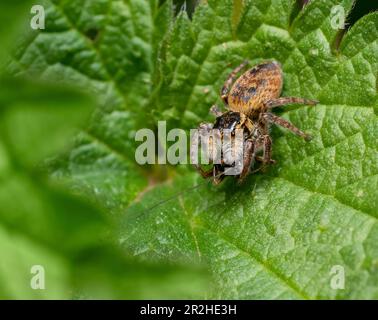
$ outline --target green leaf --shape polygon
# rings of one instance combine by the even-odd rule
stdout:
[[[74,178],[77,188],[99,196],[100,202],[113,209],[121,209],[128,205],[147,184],[147,179],[134,163],[134,138],[135,130],[149,122],[148,118],[140,114],[139,110],[146,102],[153,89],[151,84],[155,68],[160,42],[169,26],[171,17],[171,8],[168,3],[159,8],[156,1],[142,1],[93,1],[86,3],[84,8],[77,6],[77,1],[49,1],[45,2],[46,20],[46,29],[25,39],[25,46],[15,52],[13,61],[7,69],[13,74],[30,76],[74,86],[78,89],[84,89],[98,99],[98,103],[103,107],[94,114],[90,125],[77,140],[76,146],[55,167],[56,175]],[[133,175],[133,183],[129,183],[127,177]]]
[[[29,81],[21,81],[13,79],[5,78],[0,80],[0,84],[2,91],[0,94],[0,112],[1,116],[0,125],[0,130],[3,140],[12,151],[16,161],[30,167],[34,166],[47,157],[55,154],[67,146],[67,137],[72,136],[76,133],[75,127],[84,122],[88,115],[94,104],[91,100],[79,93],[66,88],[53,86],[42,83],[38,85]],[[54,112],[50,112],[52,107]]]
[[[2,244],[0,251],[2,257],[0,265],[0,299],[64,299],[73,298],[73,294],[83,298],[168,298],[197,297],[202,293],[206,278],[203,272],[198,268],[186,268],[178,266],[156,265],[134,260],[124,255],[113,240],[114,225],[99,209],[76,196],[45,177],[35,166],[42,159],[48,154],[62,147],[61,141],[66,142],[82,113],[88,109],[88,99],[76,92],[49,85],[33,84],[20,80],[6,79],[1,82],[1,87],[8,89],[0,95],[0,118],[2,138],[0,144],[0,239]],[[42,288],[34,288],[33,282],[43,276]]]
[[[61,190],[40,181],[34,176],[33,180],[21,174],[15,174],[2,181],[0,191],[0,201],[2,208],[0,212],[0,237],[2,244],[0,251],[2,258],[0,266],[0,299],[72,299],[74,294],[80,298],[121,299],[146,299],[196,297],[200,296],[206,283],[205,274],[198,268],[188,268],[172,266],[158,265],[135,261],[123,256],[117,248],[107,237],[112,228],[97,209]],[[32,272],[34,266],[42,266],[45,273],[43,290],[34,290],[31,284],[35,276]],[[22,199],[21,205],[16,199]]]
[[[301,299],[354,298],[378,298],[377,275],[378,247],[374,243],[378,230],[377,176],[378,172],[378,122],[375,114],[377,97],[376,82],[378,67],[377,61],[378,15],[374,13],[362,18],[346,35],[336,55],[332,46],[338,31],[331,28],[330,11],[336,1],[311,1],[289,26],[290,7],[289,1],[249,1],[238,26],[237,39],[232,32],[232,1],[210,1],[197,9],[192,23],[183,15],[178,18],[173,29],[164,70],[165,76],[158,105],[162,110],[168,105],[189,116],[194,112],[199,119],[208,118],[208,109],[218,98],[218,91],[231,69],[246,58],[256,61],[273,58],[282,62],[285,76],[284,96],[292,95],[320,99],[320,104],[314,108],[303,107],[283,112],[283,116],[314,136],[312,143],[306,143],[289,133],[274,127],[274,157],[279,163],[266,174],[252,176],[247,184],[240,187],[231,182],[220,188],[199,187],[198,191],[177,195],[177,190],[185,190],[201,182],[189,174],[172,185],[152,192],[144,197],[141,203],[128,211],[120,232],[126,239],[124,246],[135,253],[156,258],[181,259],[200,259],[208,265],[214,276],[214,298],[268,299],[285,298]],[[331,288],[332,266],[342,266],[345,271],[345,290],[336,290]],[[162,194],[168,199],[175,198],[155,209],[152,204],[161,202]],[[180,121],[184,126],[195,127],[193,121],[184,118]],[[352,0],[342,3],[347,12],[351,6]]]
[[[18,78],[0,77],[0,205],[0,237],[2,245],[0,251],[2,257],[0,265],[0,299],[66,299],[75,297],[80,298],[140,298],[167,298],[200,297],[204,289],[206,278],[202,270],[197,267],[185,267],[173,265],[155,264],[135,260],[123,254],[113,239],[114,227],[112,223],[98,208],[67,191],[61,184],[57,184],[46,177],[40,169],[41,161],[68,146],[69,140],[87,117],[88,111],[96,104],[76,88],[75,90],[63,86],[35,80],[35,73],[32,79],[26,80]],[[124,166],[116,167],[113,162],[113,170],[123,173]],[[95,149],[91,153],[96,156],[103,152],[101,148]],[[70,81],[58,81],[68,85]],[[99,160],[99,166],[106,167]],[[96,181],[101,181],[99,174]],[[43,287],[34,288],[36,284]],[[93,123],[98,116],[94,115]],[[52,79],[45,77],[50,83]]]
[[[0,41],[1,45],[0,50],[0,62],[7,57],[9,47],[13,46],[11,45],[18,33],[24,32],[30,28],[30,19],[32,18],[31,11],[33,4],[32,0],[21,0],[16,3],[12,3],[3,1],[0,5]]]
[[[120,239],[125,251],[147,260],[202,262],[212,271],[214,282],[210,297],[255,299],[378,298],[377,196],[378,174],[377,100],[378,48],[377,13],[368,14],[346,32],[339,47],[335,45],[341,33],[332,27],[332,6],[341,4],[347,14],[353,6],[353,0],[313,0],[300,11],[292,0],[203,0],[190,20],[184,12],[174,20],[170,1],[159,7],[158,2],[145,0],[111,1],[96,0],[79,7],[75,1],[49,1],[47,30],[26,40],[26,45],[16,52],[8,69],[14,74],[32,76],[73,84],[97,97],[101,106],[94,114],[89,128],[78,137],[76,146],[53,164],[55,175],[67,177],[78,191],[90,192],[98,202],[105,203],[110,214],[117,213],[121,218]],[[141,127],[154,128],[156,120],[169,120],[171,127],[194,128],[203,120],[214,121],[207,112],[214,103],[222,104],[218,93],[230,71],[246,58],[255,63],[269,58],[282,62],[284,74],[283,96],[299,96],[318,99],[321,103],[315,107],[288,108],[281,110],[281,115],[314,137],[313,141],[306,143],[281,129],[273,128],[273,155],[278,163],[265,174],[254,174],[241,188],[231,179],[219,188],[210,188],[206,184],[191,192],[189,188],[201,182],[197,175],[183,170],[166,185],[150,184],[146,193],[147,179],[134,162],[134,132]],[[342,266],[345,271],[345,290],[331,289],[333,266]],[[130,203],[135,204],[125,212]]]

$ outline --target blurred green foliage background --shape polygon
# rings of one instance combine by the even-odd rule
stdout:
[[[119,248],[116,238],[114,221],[88,198],[82,196],[49,176],[44,161],[68,147],[81,128],[85,127],[98,102],[82,90],[36,79],[10,76],[5,70],[9,63],[8,53],[17,48],[22,35],[33,36],[29,26],[31,1],[1,1],[0,6],[0,61],[3,71],[0,78],[0,299],[61,299],[84,298],[122,299],[200,297],[205,290],[206,276],[200,267],[188,267],[142,262],[129,257]],[[31,286],[32,278],[38,275],[32,273],[33,266],[42,266],[45,271],[45,290],[34,290]]]

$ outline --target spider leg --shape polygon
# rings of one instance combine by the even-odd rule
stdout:
[[[265,135],[263,138],[263,164],[265,165],[270,163],[272,159],[271,160],[272,148],[272,140],[269,135]]]
[[[264,172],[268,164],[275,163],[275,161],[271,159],[272,149],[272,140],[270,136],[268,135],[264,135],[262,140],[263,140],[262,146],[263,144],[263,157],[261,158],[262,162],[261,170]]]
[[[210,113],[217,117],[221,116],[223,114],[217,105],[213,105],[210,109]]]
[[[216,164],[213,168],[212,172],[213,178],[213,183],[214,185],[218,185],[224,180],[225,176],[223,173],[225,173],[220,171],[218,166]]]
[[[202,165],[197,164],[193,164],[194,168],[200,173],[202,177],[206,179],[207,178],[211,177],[213,174],[213,169],[209,169],[208,171],[202,170],[204,169],[200,166]]]
[[[191,159],[193,167],[200,173],[203,178],[208,178],[212,176],[213,174],[213,168],[212,168],[207,171],[203,170],[203,169],[200,164],[194,162],[199,161],[195,159],[197,158],[196,153],[198,150],[193,148],[192,150],[192,146],[194,145],[198,148],[198,131],[192,138],[191,145],[191,152],[190,150],[191,155]],[[201,123],[198,128],[197,130],[199,131],[203,130],[204,131],[210,131],[213,127],[214,126],[210,123]],[[196,141],[197,141],[197,142],[193,142]]]
[[[303,138],[307,141],[309,141],[312,139],[311,136],[305,133],[293,125],[293,124],[286,120],[271,113],[265,113],[261,115],[267,122],[276,124],[289,130],[295,134]]]
[[[260,156],[257,156],[255,157],[256,161],[263,163],[264,162],[264,158]],[[269,164],[276,164],[276,161],[272,159],[270,159]]]
[[[253,161],[255,157],[255,145],[254,141],[248,140],[247,140],[244,147],[243,160],[243,168],[238,180],[239,185],[243,182],[250,172],[250,168]]]
[[[221,97],[223,101],[224,101],[227,106],[228,103],[228,96],[229,90],[230,90],[232,85],[235,81],[238,73],[246,67],[249,63],[248,59],[247,61],[246,59],[245,61],[232,71],[225,82],[223,87],[221,91]]]
[[[266,105],[268,108],[268,109],[286,105],[291,104],[300,104],[309,105],[313,106],[319,103],[319,101],[315,100],[308,99],[304,98],[292,97],[283,97],[268,101]]]
[[[211,123],[207,123],[204,122],[200,123],[200,124],[198,128],[198,130],[202,130],[209,131],[212,129],[213,129],[213,124]]]

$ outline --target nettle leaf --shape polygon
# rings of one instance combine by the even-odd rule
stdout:
[[[151,125],[152,120],[140,113],[140,109],[147,104],[153,88],[151,80],[157,77],[156,64],[159,48],[171,21],[172,11],[169,3],[158,8],[158,1],[107,1],[100,0],[86,2],[83,7],[75,1],[47,1],[43,3],[46,13],[46,29],[41,32],[31,34],[16,51],[8,69],[13,75],[37,77],[51,81],[72,85],[79,89],[83,89],[98,98],[101,108],[94,114],[89,128],[78,137],[76,146],[56,166],[55,175],[73,178],[80,190],[84,189],[98,197],[107,207],[120,210],[129,204],[147,185],[147,178],[134,163],[134,135],[137,128]]]
[[[86,96],[79,92],[67,88],[50,85],[46,83],[36,83],[9,78],[0,78],[0,84],[2,91],[0,94],[0,106],[1,124],[0,131],[4,142],[14,155],[14,161],[28,167],[33,167],[49,156],[55,155],[59,151],[67,146],[67,137],[73,136],[78,131],[77,127],[83,123],[88,117],[93,108],[94,103]],[[54,111],[50,112],[53,104]]]
[[[114,225],[100,210],[44,176],[36,166],[42,159],[62,146],[75,131],[82,114],[86,114],[92,104],[89,99],[75,91],[49,85],[35,84],[18,79],[0,79],[2,89],[7,89],[0,93],[0,237],[1,242],[0,253],[2,257],[0,265],[0,299],[69,299],[74,295],[84,298],[169,298],[198,297],[202,292],[206,282],[205,274],[198,268],[185,268],[177,266],[146,263],[124,256],[114,238]]]
[[[1,244],[0,253],[2,257],[0,265],[0,299],[15,299],[122,298],[144,299],[198,297],[204,291],[206,280],[203,270],[197,267],[186,267],[169,264],[155,264],[138,261],[122,253],[114,236],[114,226],[109,217],[86,199],[67,191],[67,186],[46,177],[41,161],[70,145],[70,139],[87,117],[89,112],[97,104],[77,88],[75,90],[59,83],[69,84],[66,78],[53,85],[49,77],[41,77],[50,82],[36,81],[34,72],[28,73],[28,68],[21,64],[17,64],[28,79],[1,76],[0,81],[0,233]],[[93,148],[95,156],[101,152]],[[57,162],[64,163],[65,157]]]
[[[40,77],[74,85],[85,89],[98,98],[101,106],[93,116],[90,126],[78,139],[77,145],[55,164],[55,175],[68,177],[82,191],[84,186],[110,209],[121,216],[120,239],[125,251],[146,259],[206,263],[214,277],[214,289],[209,297],[224,298],[306,298],[378,298],[378,224],[377,83],[378,17],[376,12],[365,16],[346,32],[339,46],[340,31],[333,27],[333,7],[340,4],[347,14],[353,6],[353,0],[312,0],[301,11],[292,0],[210,0],[200,2],[191,21],[183,11],[173,20],[170,0],[159,7],[157,1],[138,0],[118,1],[95,0],[78,7],[75,1],[47,1],[47,30],[28,38],[24,47],[17,51],[9,68],[14,74]],[[314,137],[309,144],[281,129],[273,128],[273,156],[278,163],[266,173],[252,175],[241,188],[230,178],[221,188],[210,187],[195,174],[182,170],[165,185],[150,185],[146,193],[147,179],[134,163],[134,132],[142,126],[153,128],[157,120],[169,120],[170,125],[187,129],[197,127],[200,121],[212,119],[207,112],[214,103],[220,104],[219,91],[230,71],[247,58],[252,64],[268,59],[277,59],[284,67],[284,95],[319,99],[320,103],[317,107],[283,108],[280,114]],[[333,289],[331,285],[333,266],[343,267],[345,272],[345,290]],[[134,204],[125,212],[130,203]]]
[[[3,171],[1,176],[0,199],[1,206],[0,217],[0,237],[2,244],[0,251],[2,258],[0,266],[0,299],[71,299],[75,296],[79,298],[112,299],[143,299],[199,297],[207,285],[205,274],[201,269],[139,262],[125,256],[109,239],[113,227],[97,208],[68,193],[60,187],[53,186],[35,176],[29,176],[19,172],[8,171],[5,177]],[[33,282],[43,286],[33,287]]]
[[[274,157],[279,163],[266,174],[252,176],[247,184],[241,187],[231,182],[220,188],[200,186],[198,190],[184,193],[174,197],[177,192],[197,185],[201,180],[189,174],[161,190],[152,191],[125,215],[121,230],[124,246],[138,255],[157,258],[181,259],[198,259],[205,261],[214,274],[214,298],[306,298],[378,298],[377,275],[378,247],[374,244],[378,233],[377,175],[378,171],[378,122],[376,117],[377,93],[376,89],[378,36],[378,15],[374,13],[364,17],[345,35],[339,50],[335,51],[334,42],[339,32],[331,27],[331,8],[340,1],[311,1],[290,24],[292,1],[247,1],[236,28],[233,1],[210,1],[197,9],[192,22],[183,14],[177,18],[170,37],[163,70],[164,78],[158,105],[163,115],[166,107],[173,109],[179,123],[186,127],[195,127],[201,119],[208,118],[208,108],[219,99],[218,92],[231,69],[247,58],[254,61],[274,58],[283,64],[285,82],[283,94],[320,99],[320,104],[314,108],[307,107],[284,110],[282,115],[314,136],[312,143],[306,143],[289,133],[274,127]],[[331,285],[333,266],[343,266],[346,278],[344,290],[334,290]],[[161,200],[163,194],[167,199],[176,198],[155,208],[153,204]],[[342,1],[347,13],[354,1]]]
[[[31,0],[21,0],[16,3],[4,2],[0,5],[0,40],[1,44],[0,51],[0,61],[2,61],[7,54],[7,51],[12,42],[18,34],[25,31],[25,29],[30,28],[30,22],[28,19],[31,9],[33,5]]]

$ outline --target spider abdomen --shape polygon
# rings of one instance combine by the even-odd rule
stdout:
[[[232,87],[228,97],[228,103],[231,110],[236,112],[240,112],[253,117],[253,115],[258,114],[263,111],[264,111],[265,103],[270,100],[277,99],[281,94],[283,82],[282,70],[280,64],[275,61],[270,61],[268,62],[262,63],[249,70],[238,78]]]

